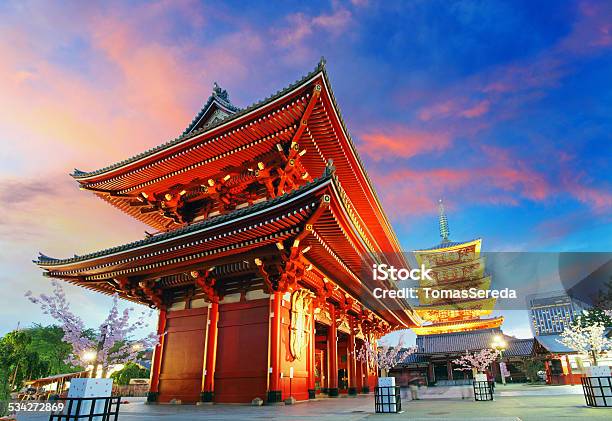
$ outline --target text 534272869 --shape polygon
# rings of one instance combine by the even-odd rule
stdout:
[[[61,402],[46,401],[44,402],[36,401],[24,402],[8,402],[8,411],[12,413],[15,412],[41,412],[60,411],[64,409],[65,403]]]

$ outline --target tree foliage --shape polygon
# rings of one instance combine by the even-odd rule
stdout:
[[[142,349],[154,347],[158,343],[159,337],[154,333],[137,341],[131,341],[127,339],[139,329],[145,326],[144,318],[147,312],[143,312],[136,320],[131,320],[131,315],[134,309],[129,308],[120,313],[118,306],[118,294],[113,295],[113,304],[106,319],[96,330],[87,329],[82,319],[70,310],[70,303],[66,300],[66,296],[59,282],[53,281],[53,295],[49,296],[44,294],[34,297],[30,290],[25,294],[31,302],[39,304],[44,313],[49,315],[59,322],[64,333],[63,340],[71,345],[71,350],[64,363],[87,366],[91,361],[87,360],[91,354],[95,354],[94,367],[94,372],[98,374],[96,369],[98,364],[102,367],[102,377],[110,365],[132,361]]]
[[[530,359],[525,361],[524,365],[525,373],[527,378],[530,383],[536,383],[542,381],[539,376],[538,372],[545,370],[545,366],[543,362],[539,360]]]
[[[586,311],[585,311],[579,316],[575,319],[574,324],[583,328],[586,328],[593,325],[601,325],[605,327],[612,327],[612,317],[604,310],[600,308],[594,307]]]
[[[357,350],[356,359],[359,361],[374,365],[384,372],[387,372],[402,362],[410,355],[417,351],[416,347],[407,348],[403,348],[403,337],[400,337],[396,346],[391,346],[384,344],[377,346],[376,342],[370,342],[369,340],[365,340],[363,346]]]
[[[62,362],[71,352],[71,346],[62,340],[63,332],[61,328],[55,325],[43,326],[36,324],[32,327],[10,332],[0,339],[0,396],[5,397],[12,391],[22,387],[23,381],[53,375],[78,371],[83,368]]]
[[[561,339],[556,341],[580,353],[589,355],[594,365],[597,365],[599,356],[612,349],[612,339],[605,337],[606,328],[603,324],[595,323],[584,326],[579,322],[571,326],[566,327],[561,334]]]
[[[52,375],[68,373],[82,370],[82,366],[75,366],[64,362],[72,351],[71,345],[63,341],[64,331],[57,325],[44,326],[36,324],[31,328],[25,330],[31,336],[31,349],[37,353],[41,360],[48,363],[48,376]]]
[[[119,385],[127,385],[131,379],[136,378],[148,378],[150,375],[150,370],[146,369],[135,363],[129,361],[124,367],[124,368],[111,374],[111,378]]]
[[[453,360],[453,363],[459,366],[456,370],[469,371],[475,369],[479,372],[483,372],[487,370],[493,361],[494,362],[500,354],[500,351],[486,348],[475,352],[471,352],[466,351],[460,358]]]

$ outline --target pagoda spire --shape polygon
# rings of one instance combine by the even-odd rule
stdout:
[[[442,199],[439,199],[439,227],[440,235],[442,239],[442,243],[446,243],[449,242],[449,233],[448,220],[446,214],[444,205]]]

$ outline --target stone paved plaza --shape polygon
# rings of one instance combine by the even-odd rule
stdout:
[[[296,421],[301,420],[319,421],[334,420],[376,420],[380,419],[413,421],[428,420],[470,420],[483,421],[487,420],[504,421],[516,420],[535,421],[551,419],[568,420],[612,420],[612,408],[587,408],[579,386],[540,386],[510,385],[505,388],[499,385],[494,402],[476,402],[472,400],[450,399],[435,399],[414,401],[404,400],[402,405],[404,412],[399,414],[374,414],[373,397],[364,395],[353,398],[320,399],[313,402],[298,403],[292,406],[271,406],[253,407],[245,405],[205,405],[201,406],[185,405],[146,405],[140,400],[134,400],[128,404],[123,405],[119,419],[123,421],[132,421],[175,420],[179,421],[200,420],[280,420]],[[18,416],[19,421],[40,421],[49,419],[47,414]]]

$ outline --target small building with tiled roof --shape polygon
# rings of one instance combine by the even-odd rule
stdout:
[[[473,331],[417,336],[416,340],[417,352],[410,355],[389,374],[398,378],[397,383],[405,386],[411,383],[432,384],[440,383],[447,384],[461,384],[472,377],[472,372],[458,371],[452,361],[458,358],[466,352],[472,352],[490,348],[495,337],[502,337],[507,345],[502,357],[510,373],[510,381],[520,382],[526,380],[524,365],[525,360],[532,357],[534,346],[534,338],[520,339],[505,334],[499,329],[484,329]],[[499,365],[497,362],[492,368],[492,375],[500,377]]]
[[[549,384],[568,384],[572,385],[576,384],[580,384],[580,378],[586,367],[590,365],[589,356],[580,355],[577,351],[566,346],[561,341],[561,335],[557,334],[539,335],[535,337],[534,344],[534,353],[535,357],[544,362],[544,369],[546,373],[546,382]]]

